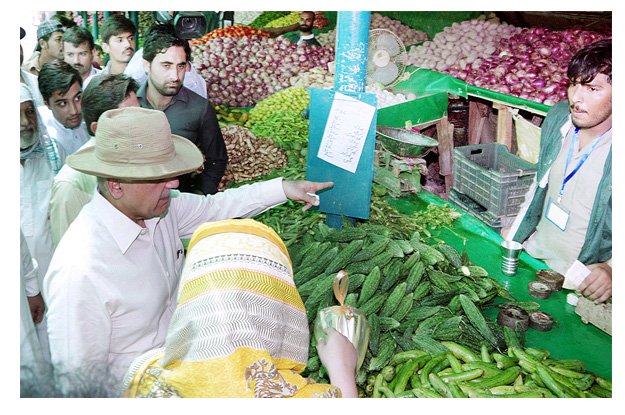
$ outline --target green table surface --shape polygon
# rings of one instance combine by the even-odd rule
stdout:
[[[529,295],[527,287],[529,282],[534,280],[538,269],[549,269],[543,262],[532,257],[525,252],[521,253],[517,275],[507,276],[501,270],[501,255],[500,246],[502,239],[498,233],[476,218],[452,203],[448,204],[464,214],[448,227],[431,230],[432,237],[444,241],[461,252],[466,250],[470,261],[486,269],[491,277],[499,281],[506,287],[513,297],[520,301],[532,301],[541,305],[540,310],[554,317],[555,323],[551,331],[543,332],[529,328],[525,333],[525,346],[548,349],[554,359],[578,359],[584,362],[587,370],[608,379],[612,379],[612,337],[591,324],[584,324],[575,312],[575,308],[566,302],[566,295],[571,291],[563,290],[552,293],[548,299],[538,299]],[[389,200],[390,204],[402,213],[409,215],[425,207],[430,203],[442,205],[449,202],[426,191],[422,191],[416,194]],[[484,313],[486,317],[495,320],[498,312],[497,304],[504,301],[496,301],[494,305],[485,309]]]

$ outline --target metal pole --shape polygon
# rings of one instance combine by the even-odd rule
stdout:
[[[335,55],[335,75],[334,90],[344,93],[359,93],[365,91],[366,83],[366,75],[368,52],[368,38],[371,12],[367,11],[352,12],[346,11],[339,11],[337,18],[337,49]]]
[[[337,43],[335,55],[335,73],[334,90],[349,95],[354,95],[365,92],[366,82],[366,73],[368,53],[368,36],[370,24],[370,16],[371,12],[367,11],[352,12],[348,11],[339,11],[337,15]],[[335,214],[328,214],[326,218],[326,224],[330,227],[338,229],[342,228],[342,217]],[[345,217],[350,223],[355,223],[355,218]]]

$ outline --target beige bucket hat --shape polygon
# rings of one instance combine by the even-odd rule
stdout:
[[[94,176],[127,180],[155,180],[175,177],[198,170],[203,164],[203,155],[194,143],[183,137],[172,134],[168,120],[162,111],[135,107],[125,107],[104,112],[99,118],[95,138],[95,145],[83,148],[67,157],[67,164],[74,169]]]

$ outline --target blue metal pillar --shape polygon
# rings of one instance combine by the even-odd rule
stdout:
[[[366,74],[368,50],[368,36],[370,24],[370,11],[338,11],[337,16],[337,43],[335,55],[335,71],[334,90],[349,95],[365,92],[366,82]],[[342,229],[342,216],[334,214],[327,214],[326,223],[330,228]],[[355,223],[355,218],[346,217],[351,223]]]

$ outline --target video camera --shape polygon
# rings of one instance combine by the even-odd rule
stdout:
[[[217,28],[220,22],[225,25],[232,25],[233,15],[234,12],[218,12],[206,11],[202,12],[186,11],[173,12],[165,11],[158,11],[153,12],[154,20],[160,24],[165,24],[169,23],[173,25],[177,36],[183,39],[192,39],[199,38]]]

